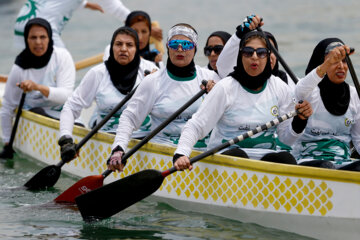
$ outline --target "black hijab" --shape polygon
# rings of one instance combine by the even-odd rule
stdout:
[[[270,61],[270,57],[268,55],[266,65],[262,73],[261,73],[257,76],[250,76],[245,70],[243,66],[241,50],[245,45],[247,39],[254,36],[258,36],[264,39],[265,41],[264,35],[257,31],[252,31],[248,33],[241,39],[240,44],[239,52],[237,60],[237,66],[234,67],[234,71],[231,73],[229,75],[236,79],[241,85],[249,89],[254,90],[255,90],[264,85],[267,80],[268,79],[269,79],[272,73]],[[269,49],[269,46],[267,46],[267,49]]]
[[[169,72],[173,75],[177,77],[184,78],[186,78],[194,76],[196,74],[196,70],[194,60],[193,58],[192,60],[187,66],[181,67],[175,66],[171,61],[169,56],[168,58],[166,67]]]
[[[350,101],[350,92],[349,85],[345,81],[339,84],[332,83],[326,74],[322,81],[318,85],[320,92],[321,98],[327,111],[332,114],[338,116],[344,115],[348,108]],[[307,74],[320,65],[324,62],[326,49],[331,43],[335,42],[339,42],[345,44],[340,39],[336,38],[328,38],[319,42],[315,48],[308,64],[305,74]]]
[[[53,46],[52,31],[50,23],[44,19],[40,18],[34,18],[30,20],[29,20],[25,26],[24,32],[25,48],[20,54],[16,57],[15,64],[24,69],[35,68],[35,69],[39,69],[47,65],[50,60],[53,50]],[[27,40],[30,30],[33,25],[37,25],[45,28],[47,32],[49,40],[47,51],[41,56],[35,56],[30,50]]]
[[[135,30],[129,27],[124,26],[117,29],[113,34],[110,46],[110,54],[109,58],[105,62],[106,67],[110,75],[111,80],[113,84],[122,94],[126,94],[131,91],[134,86],[136,82],[139,67],[140,63],[139,48],[139,43],[138,36]],[[131,62],[126,65],[122,65],[117,62],[114,57],[113,48],[114,42],[118,34],[123,34],[128,35],[134,38],[136,47],[136,52],[134,58]]]
[[[224,31],[215,31],[217,32],[213,32],[207,39],[205,46],[208,46],[208,42],[211,37],[216,36],[220,38],[221,38],[221,39],[223,43],[223,45],[225,45],[227,41],[231,38],[231,34],[228,33]],[[216,71],[211,67],[210,63],[208,63],[208,64],[208,69]]]
[[[289,83],[288,82],[287,74],[283,71],[279,69],[279,64],[277,59],[274,68],[272,69],[272,73],[273,75],[278,77],[282,79],[285,83]],[[269,32],[265,31],[265,35],[270,39],[271,39],[274,44],[275,49],[278,50],[278,45],[276,40],[274,36]]]
[[[151,33],[151,19],[149,15],[146,12],[142,11],[132,11],[127,17],[125,21],[125,26],[130,27],[135,23],[138,22],[136,18],[140,16],[144,18],[145,18],[145,20],[149,30],[149,33]],[[152,61],[154,61],[155,58],[157,54],[158,53],[150,51],[150,36],[149,34],[148,42],[146,46],[143,49],[139,49],[139,52],[140,56],[147,60]]]

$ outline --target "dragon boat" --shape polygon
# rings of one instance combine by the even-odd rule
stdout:
[[[283,230],[319,239],[357,239],[360,234],[360,180],[360,173],[355,172],[287,165],[240,158],[216,154],[195,163],[192,171],[177,172],[167,177],[159,189],[147,199],[151,201],[163,202],[183,211],[203,212],[236,220],[243,222],[254,223],[267,227]],[[14,142],[15,149],[47,165],[57,164],[60,160],[60,149],[57,143],[59,136],[59,121],[23,110]],[[62,171],[80,178],[103,173],[107,169],[106,161],[110,154],[114,135],[99,132],[81,148],[79,157],[63,166]],[[104,180],[106,184],[143,170],[148,169],[165,170],[172,167],[172,158],[175,148],[155,143],[147,143],[129,159],[124,172],[120,173],[113,173]],[[91,130],[74,125],[74,142],[78,142]],[[129,149],[136,144],[139,140],[132,140],[129,145]],[[192,157],[200,153],[193,151]]]

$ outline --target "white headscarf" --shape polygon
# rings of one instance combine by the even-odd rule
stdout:
[[[198,40],[198,36],[196,32],[192,29],[183,25],[178,25],[173,27],[169,30],[168,35],[167,41],[170,41],[171,38],[176,35],[183,35],[189,38],[193,42],[194,42],[197,47]]]

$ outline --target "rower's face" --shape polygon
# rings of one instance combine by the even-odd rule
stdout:
[[[115,39],[113,46],[113,51],[114,57],[117,62],[122,65],[126,65],[131,62],[134,58],[136,51],[136,45],[135,40],[132,36],[125,34],[118,34]]]
[[[267,60],[267,57],[261,58],[254,52],[250,57],[242,55],[242,58],[243,66],[246,72],[251,76],[257,76],[263,72],[265,68]],[[266,48],[266,44],[260,39],[259,38],[255,38],[246,43],[245,47],[250,47],[256,50],[257,49],[262,48]]]
[[[180,67],[184,67],[190,64],[194,57],[195,53],[195,48],[194,48],[190,50],[186,50],[186,51],[182,49],[181,45],[179,45],[177,50],[168,47],[169,51],[169,57],[171,61],[175,66]],[[191,39],[183,35],[176,35],[169,40],[186,40],[191,41]]]
[[[29,48],[32,54],[39,57],[45,54],[48,48],[49,40],[48,34],[45,28],[41,26],[37,25],[33,25],[30,29],[28,34],[27,41]]]
[[[207,47],[224,46],[223,42],[221,38],[217,36],[213,36],[209,38]],[[212,69],[217,70],[216,63],[220,53],[216,53],[213,49],[208,57],[209,63],[212,68]]]
[[[339,84],[345,81],[347,75],[348,67],[347,62],[346,64],[345,58],[344,60],[337,63],[332,64],[328,69],[327,71],[327,75],[330,81],[336,84]],[[327,58],[326,56],[325,59]]]
[[[141,50],[145,48],[149,42],[150,37],[150,33],[148,25],[143,21],[139,22],[137,22],[132,25],[131,24],[131,29],[132,28],[137,32],[139,40],[139,49]]]

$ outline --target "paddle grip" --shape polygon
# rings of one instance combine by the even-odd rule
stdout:
[[[150,74],[151,72],[150,71],[146,69],[145,71],[144,69],[144,76],[146,76]]]

